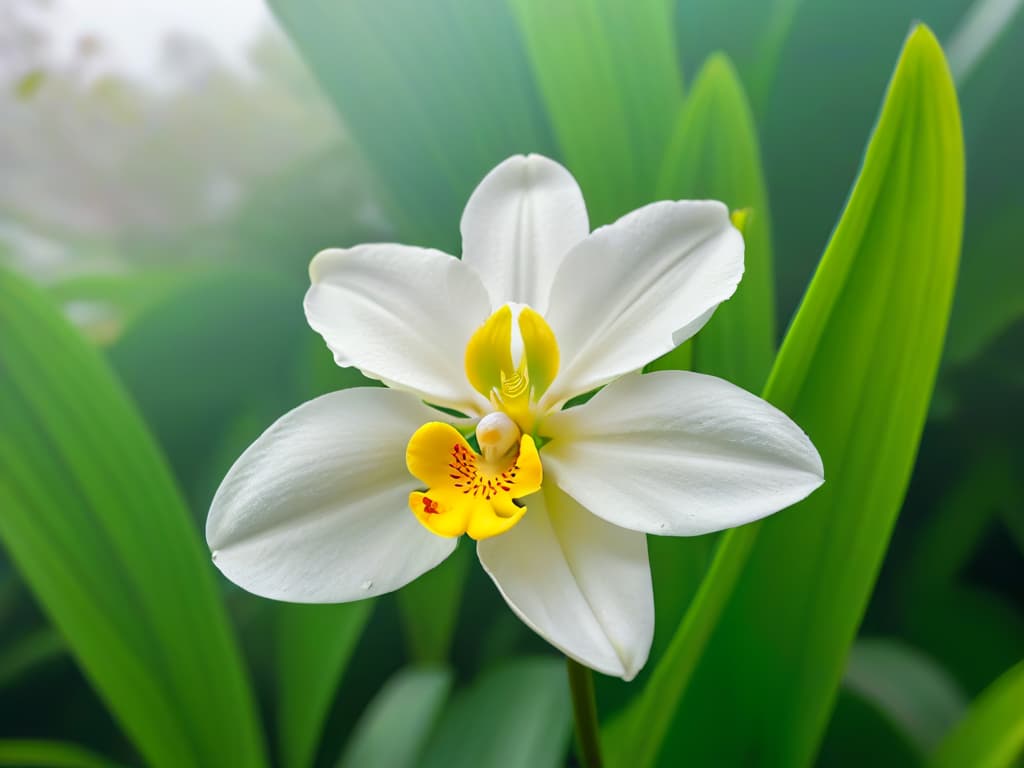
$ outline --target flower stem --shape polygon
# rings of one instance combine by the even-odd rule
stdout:
[[[572,694],[577,748],[582,768],[602,768],[602,762],[593,675],[590,669],[567,657],[567,665],[569,685]]]

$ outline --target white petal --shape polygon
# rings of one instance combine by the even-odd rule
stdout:
[[[309,325],[324,337],[339,365],[352,365],[370,377],[411,392],[432,403],[475,413],[484,400],[471,388],[465,374],[464,361],[465,347],[471,335],[491,314],[487,294],[476,273],[454,257],[437,251],[392,244],[369,244],[347,249],[331,249],[317,254],[309,267],[312,284],[303,301]]]
[[[743,271],[743,238],[731,224],[726,206],[714,201],[658,202],[633,211],[609,226],[598,229],[568,254],[555,277],[546,316],[561,350],[561,372],[546,398],[547,406],[595,388],[623,374],[638,369],[694,335],[710,317],[715,307],[733,294]]]
[[[823,482],[823,468],[819,454],[803,431],[776,407],[718,378],[688,372],[668,371],[643,375],[633,374],[613,382],[586,404],[549,416],[542,429],[553,438],[542,449],[546,482],[552,480],[595,514],[621,527],[664,535],[697,535],[740,525],[765,516],[801,500]]]
[[[525,499],[529,511],[511,531],[478,543],[479,559],[514,612],[531,628],[571,658],[606,674],[632,679],[646,662],[653,637],[654,606],[645,535],[613,526],[596,517],[559,490],[547,484],[542,492]]]
[[[427,531],[408,508],[408,495],[418,484],[405,467],[405,447],[415,428],[439,416],[411,395],[382,388],[359,388],[332,393],[305,403],[276,421],[233,465],[214,497],[205,532],[216,564],[227,577],[249,591],[266,597],[297,602],[343,602],[374,596],[397,589],[444,560],[456,547],[456,539],[444,539]]]
[[[589,234],[589,224],[583,197],[575,180],[563,166],[541,155],[519,155],[507,159],[491,171],[476,188],[469,200],[462,216],[463,260],[477,270],[490,294],[492,305],[496,307],[507,302],[529,304],[543,314],[557,267],[570,249]]]

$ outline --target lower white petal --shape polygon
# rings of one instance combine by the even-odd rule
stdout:
[[[309,325],[323,336],[339,365],[354,366],[368,376],[414,393],[426,401],[470,413],[485,407],[486,403],[470,386],[464,371],[465,346],[473,333],[491,314],[487,293],[476,272],[456,258],[438,251],[393,244],[369,244],[347,249],[332,249],[318,253],[310,265],[311,286],[303,302]]]
[[[689,372],[667,371],[643,375],[631,374],[608,385],[586,404],[550,416],[543,425],[543,433],[551,438],[542,451],[546,481],[553,481],[595,514],[616,525],[640,531],[669,535],[697,535],[737,526],[765,516],[800,501],[823,482],[822,459],[805,433],[782,412],[755,396],[718,378]]]
[[[594,516],[564,493],[546,484],[544,491],[525,499],[529,511],[510,532],[478,542],[479,559],[514,612],[531,628],[571,658],[604,673],[631,680],[646,662],[653,637],[654,606],[645,535],[619,528]]]
[[[299,602],[345,602],[373,596],[395,590],[441,562],[454,550],[457,540],[439,537],[425,530],[408,508],[408,495],[419,483],[406,470],[405,449],[410,436],[422,424],[439,416],[411,395],[381,388],[359,388],[332,393],[307,402],[282,417],[260,436],[233,465],[215,495],[207,521],[206,536],[217,566],[229,579],[249,591],[270,598]]]

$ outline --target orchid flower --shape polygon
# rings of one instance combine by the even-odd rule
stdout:
[[[567,170],[547,157],[512,156],[492,170],[472,193],[461,219],[463,257],[392,243],[322,251],[312,260],[304,306],[308,322],[325,340],[336,361],[388,386],[336,391],[303,404],[278,420],[235,462],[215,494],[206,529],[216,564],[229,579],[255,594],[295,602],[343,602],[376,596],[401,587],[449,557],[463,533],[476,541],[479,560],[512,610],[531,628],[570,657],[600,672],[631,680],[646,662],[653,636],[654,610],[646,534],[693,536],[741,525],[798,502],[823,482],[821,458],[804,432],[776,407],[720,379],[683,370],[641,374],[641,368],[694,335],[735,290],[743,272],[743,241],[723,204],[713,201],[662,201],[645,206],[591,233],[580,188]],[[582,405],[572,399],[598,391]]]

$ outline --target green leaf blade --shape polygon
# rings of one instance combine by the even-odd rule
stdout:
[[[681,701],[668,697],[659,704],[678,712],[661,754],[686,754],[693,764],[799,766],[812,762],[834,699],[848,650],[865,607],[909,479],[936,374],[956,276],[964,208],[963,144],[955,91],[940,48],[929,30],[919,26],[908,38],[856,184],[817,273],[779,353],[765,389],[766,398],[791,415],[809,434],[825,460],[826,484],[807,500],[755,526],[729,532],[716,556],[728,558],[735,539],[754,538],[747,563]],[[722,568],[725,587],[732,569]],[[737,557],[747,557],[743,547],[736,546]],[[706,610],[698,600],[692,610]]]
[[[251,693],[218,596],[212,569],[167,468],[142,423],[103,361],[72,329],[40,293],[13,275],[0,272],[0,323],[5,333],[0,355],[0,419],[5,425],[0,438],[0,498],[5,513],[0,518],[0,537],[25,580],[62,634],[89,679],[148,762],[156,766],[222,765],[237,759],[258,767],[265,760]]]
[[[453,683],[453,675],[449,669],[438,667],[413,668],[403,669],[392,677],[367,708],[356,727],[338,768],[361,768],[368,765],[377,768],[414,768],[421,763],[421,755],[431,730],[445,703]]]
[[[642,0],[631,3],[608,2],[553,3],[542,0],[513,0],[512,7],[526,43],[532,68],[568,168],[573,171],[585,195],[592,227],[606,224],[635,207],[651,202],[650,197],[683,90],[672,31],[673,6],[663,0]]]
[[[445,709],[420,764],[424,768],[556,768],[564,764],[569,742],[572,714],[564,663],[560,658],[519,658],[485,672],[467,689],[458,693]],[[496,726],[496,717],[500,717],[500,726]]]
[[[376,603],[367,600],[353,603],[320,605],[275,603],[278,721],[281,763],[290,768],[304,768],[313,764],[324,723],[343,674]]]
[[[969,765],[975,768],[1010,768],[1024,751],[1024,662],[1020,662],[1006,672],[983,692],[973,704],[964,718],[938,747],[930,764],[934,768],[956,768]]]
[[[711,55],[698,74],[683,107],[662,164],[657,197],[669,199],[719,199],[733,209],[750,209],[744,226],[745,264],[744,276],[735,295],[720,306],[711,320],[694,341],[694,370],[719,376],[749,390],[758,391],[765,382],[775,354],[775,316],[769,205],[753,115],[735,68],[724,54]]]
[[[766,765],[807,765],[821,738],[842,672],[845,656],[861,619],[909,479],[935,379],[956,278],[964,208],[964,165],[962,136],[955,90],[939,45],[927,27],[917,27],[908,38],[853,192],[781,351],[766,388],[766,398],[788,412],[811,436],[825,461],[826,483],[809,500],[764,521],[739,585],[702,666],[700,685],[684,703],[692,708],[706,701],[712,669],[725,674],[734,691],[730,750],[735,761],[756,759]],[[708,751],[717,729],[703,716],[715,717],[712,706],[687,720],[683,732]]]

